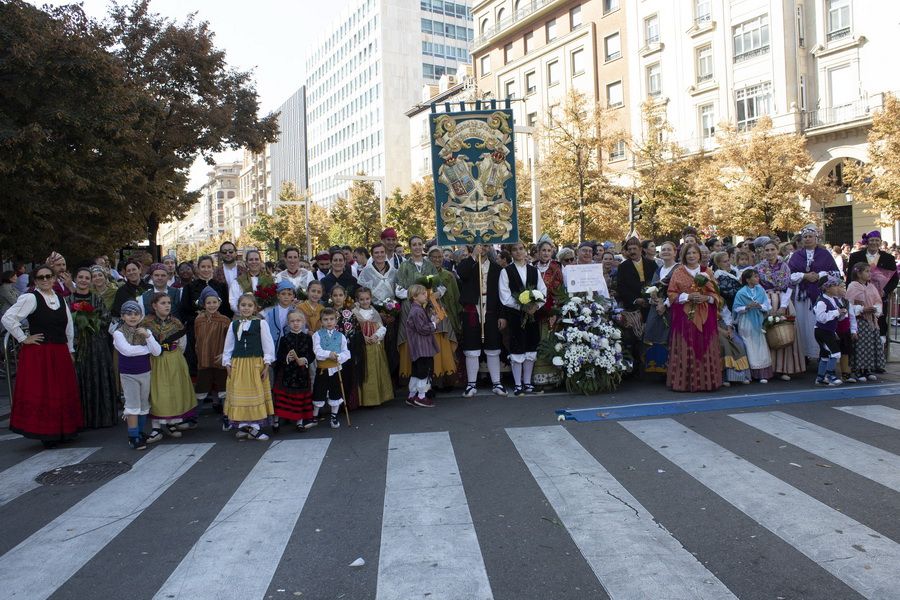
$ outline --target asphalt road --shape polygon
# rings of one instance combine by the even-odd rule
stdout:
[[[900,396],[890,396],[700,413],[617,422],[557,422],[556,408],[597,406],[599,399],[549,395],[521,398],[439,397],[436,409],[414,409],[400,402],[352,413],[353,426],[334,430],[320,426],[303,434],[285,430],[270,442],[240,441],[219,430],[214,416],[203,417],[200,429],[138,453],[127,448],[124,427],[83,433],[69,448],[96,449],[75,462],[124,461],[134,466],[127,474],[95,483],[30,486],[34,462],[55,453],[25,439],[6,439],[0,445],[0,598],[171,598],[439,599],[579,600],[584,598],[673,599],[707,598],[845,600],[900,597]],[[649,401],[674,397],[659,387],[634,382],[602,402]],[[792,382],[751,391],[795,390],[804,383]],[[885,406],[852,415],[836,407]],[[364,566],[348,566],[362,557]]]

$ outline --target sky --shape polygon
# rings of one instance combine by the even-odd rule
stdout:
[[[262,115],[275,110],[303,84],[305,53],[352,0],[330,0],[323,2],[316,0],[152,0],[150,6],[153,11],[181,22],[191,12],[197,12],[197,19],[209,22],[219,48],[225,50],[227,63],[236,69],[254,71]],[[108,13],[109,0],[82,0],[86,14],[101,19]],[[199,188],[206,180],[206,174],[209,169],[203,160],[197,160],[191,171],[191,189]],[[241,151],[217,155],[218,163],[241,159]],[[39,0],[31,3],[36,4],[66,5],[73,2]]]

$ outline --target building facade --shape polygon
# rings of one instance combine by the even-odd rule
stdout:
[[[866,138],[873,112],[882,106],[884,92],[900,90],[900,71],[884,68],[884,58],[892,53],[900,11],[900,3],[880,2],[876,11],[870,2],[850,0],[628,0],[626,22],[637,52],[629,67],[632,90],[631,130],[641,132],[640,103],[647,99],[665,106],[675,141],[690,151],[715,150],[717,124],[730,121],[741,129],[752,127],[763,114],[771,117],[775,131],[806,134],[809,152],[815,162],[814,177],[830,177],[835,184],[835,198],[824,207],[810,207],[826,218],[825,240],[834,243],[852,242],[874,227],[877,217],[853,197],[841,180],[843,161],[866,161]],[[898,240],[896,224],[893,231],[885,231],[885,239]]]
[[[469,59],[469,45],[473,36],[468,0],[454,2],[437,0],[354,0],[345,12],[308,53],[306,61],[306,90],[309,188],[314,200],[328,206],[348,189],[350,182],[337,180],[336,176],[362,174],[383,177],[386,194],[395,188],[407,189],[411,179],[409,163],[409,121],[403,111],[418,101],[423,83],[435,82],[445,73],[454,72]]]
[[[268,211],[270,212],[281,191],[283,183],[292,182],[298,191],[303,192],[308,188],[306,121],[306,87],[302,86],[279,107],[279,140],[269,146],[271,178],[271,189],[269,193]]]
[[[632,104],[628,66],[633,49],[629,46],[626,19],[625,0],[482,0],[473,5],[473,17],[476,33],[473,49],[473,62],[478,90],[484,96],[501,100],[511,99],[517,128],[517,158],[529,163],[531,152],[525,138],[538,125],[550,126],[553,116],[571,90],[578,90],[610,111],[611,124],[621,137],[608,152],[606,160],[622,169],[629,166],[626,141],[630,124],[629,108]]]

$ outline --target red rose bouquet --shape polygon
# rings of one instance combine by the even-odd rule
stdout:
[[[276,303],[277,297],[276,284],[272,284],[258,287],[254,294],[258,303],[260,308],[266,308],[272,306]]]
[[[76,343],[77,359],[82,359],[87,349],[90,338],[100,330],[100,318],[99,313],[91,303],[85,300],[81,301],[73,302],[70,307],[77,336]]]

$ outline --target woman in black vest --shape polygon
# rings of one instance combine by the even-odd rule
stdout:
[[[511,247],[513,262],[500,272],[499,289],[500,301],[506,308],[510,340],[509,356],[515,385],[514,395],[519,396],[534,393],[535,389],[532,383],[532,375],[540,339],[540,325],[534,314],[544,303],[536,303],[523,307],[518,300],[520,293],[526,290],[540,291],[546,299],[547,288],[536,267],[528,264],[528,255],[523,242],[515,242]],[[526,314],[531,316],[526,323]]]
[[[9,429],[26,437],[41,440],[46,447],[52,447],[62,441],[73,438],[84,422],[73,357],[74,347],[74,330],[72,317],[67,304],[53,288],[55,276],[53,271],[48,265],[41,265],[31,273],[36,290],[21,295],[16,302],[3,316],[2,324],[21,344]],[[29,323],[30,335],[26,335],[21,326],[21,321],[26,318]]]

